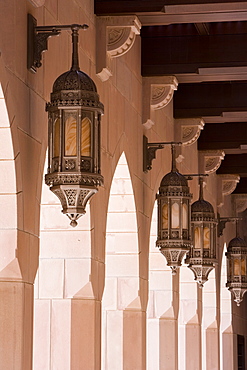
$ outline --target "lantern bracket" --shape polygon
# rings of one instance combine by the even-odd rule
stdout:
[[[194,176],[195,177],[199,177],[200,178],[210,176],[207,174],[187,174],[183,176],[187,179],[185,180],[192,180]]]
[[[228,222],[238,222],[236,221],[241,220],[241,218],[237,217],[220,217],[219,213],[218,215],[218,237],[223,236],[223,230],[225,229],[227,221]]]
[[[156,158],[156,151],[160,149],[163,149],[165,145],[174,145],[172,146],[178,145],[182,145],[182,142],[166,142],[150,143],[149,144],[148,139],[144,134],[143,139],[143,171],[146,173],[150,170],[152,169],[152,160]]]
[[[78,29],[76,30],[82,29],[86,30],[89,26],[85,24],[81,25],[77,24],[65,25],[43,26],[37,26],[37,20],[30,14],[28,14],[28,36],[27,45],[28,43],[27,52],[27,67],[31,72],[36,73],[37,69],[42,66],[42,53],[48,49],[48,38],[52,36],[58,36],[62,30],[71,30]]]

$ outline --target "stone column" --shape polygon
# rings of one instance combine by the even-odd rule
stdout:
[[[220,351],[219,344],[219,319],[217,309],[218,302],[217,301],[217,290],[215,274],[215,269],[210,273],[208,281],[204,285],[202,293],[203,293],[203,307],[202,338],[203,366],[203,370],[218,370],[220,365],[220,359],[219,355]]]
[[[201,336],[201,326],[202,304],[202,292],[197,283],[193,281],[193,276],[191,271],[185,266],[180,267],[180,295],[179,318],[179,332],[178,336],[179,340],[178,346],[179,362],[179,369],[190,370],[201,370],[202,357],[201,350],[202,343]]]
[[[150,370],[161,370],[178,369],[178,325],[177,321],[179,300],[179,272],[173,277],[171,270],[167,265],[166,259],[155,246],[157,235],[157,205],[155,205],[152,218],[150,242],[149,269],[149,297],[148,306],[147,329],[147,368]]]

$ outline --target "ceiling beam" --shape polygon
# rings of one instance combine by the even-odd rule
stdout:
[[[142,0],[95,0],[94,4],[95,14],[100,15],[107,15],[112,14],[116,15],[121,14],[133,14],[139,12],[147,13],[152,12],[161,12],[164,7],[166,0],[151,0],[153,1]]]
[[[247,90],[247,81],[236,81],[232,82],[202,83],[195,84],[191,83],[180,84],[174,94],[174,118],[181,118],[204,117],[211,116],[222,116],[224,112],[243,112],[247,114],[247,106],[246,102]]]
[[[236,189],[234,190],[233,194],[247,194],[247,177],[242,177],[237,185]]]
[[[234,154],[232,155],[226,155],[219,168],[217,171],[217,174],[237,174],[241,176],[242,177],[246,177],[247,179],[247,154]]]
[[[241,145],[247,145],[247,122],[234,122],[230,123],[207,123],[204,127],[200,134],[198,141],[198,149],[201,150],[229,149],[240,149]]]
[[[143,26],[148,25],[163,25],[182,23],[224,22],[229,21],[243,21],[247,19],[247,2],[242,0],[234,0],[230,1],[219,0],[215,2],[214,0],[208,0],[206,4],[201,0],[192,1],[188,0],[160,0],[135,0],[95,0],[94,5],[94,10],[96,15],[123,15],[128,14],[137,15]]]
[[[246,49],[247,39],[247,31],[246,22],[244,22],[243,31],[246,33],[234,34],[207,34],[199,35],[195,25],[191,24],[185,25],[177,25],[154,27],[144,27],[141,31],[142,55],[142,76],[172,75],[190,73],[203,74],[205,68],[209,74],[211,68],[226,68],[229,74],[229,67],[234,74],[234,68],[239,67],[247,67],[247,56]],[[218,33],[222,27],[222,32],[226,32],[225,28],[220,22],[218,25]]]
[[[246,0],[234,0],[230,1],[220,0],[217,1],[213,0],[207,0],[206,5],[204,0],[151,0],[153,1],[147,0],[95,0],[94,5],[95,10],[95,14],[100,15],[113,14],[148,13],[152,12],[175,13],[201,12],[212,11],[240,11],[247,10],[247,4]]]

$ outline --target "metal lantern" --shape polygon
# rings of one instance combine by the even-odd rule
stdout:
[[[208,279],[209,272],[217,265],[216,246],[216,229],[217,221],[215,217],[213,206],[208,202],[203,199],[203,178],[199,176],[199,182],[200,188],[199,199],[191,205],[191,226],[193,242],[188,256],[185,261],[190,266],[188,266],[193,272],[196,280],[201,288]]]
[[[77,226],[76,220],[85,212],[86,203],[97,190],[98,186],[102,185],[103,181],[103,177],[100,173],[100,120],[103,113],[103,106],[99,99],[96,87],[92,79],[86,74],[79,69],[78,56],[78,26],[72,27],[72,40],[73,48],[71,69],[58,77],[54,83],[51,95],[51,102],[47,104],[46,110],[48,111],[49,120],[48,145],[48,172],[45,177],[45,182],[49,186],[51,191],[58,197],[62,205],[62,212],[68,216],[71,221],[71,226]]]
[[[237,304],[239,306],[247,289],[247,246],[244,240],[237,236],[229,242],[226,254],[227,260],[227,281],[226,286],[232,294],[234,298],[234,300]]]
[[[175,159],[175,145],[172,143],[172,168],[171,172],[165,175],[162,179],[157,197],[158,205],[158,238],[156,242],[156,245],[167,260],[167,265],[171,267],[173,274],[175,274],[184,256],[190,249],[191,244],[190,207],[190,201],[193,194],[190,194],[187,179],[177,171]]]

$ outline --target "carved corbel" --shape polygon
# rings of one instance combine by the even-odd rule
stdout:
[[[188,119],[176,119],[174,120],[175,124],[175,137],[177,141],[181,141],[183,145],[188,146],[194,144],[198,139],[200,135],[201,131],[204,127],[205,123],[203,119],[201,118],[190,118]]]
[[[131,15],[129,16],[107,16],[97,17],[96,40],[96,73],[103,82],[109,79],[112,75],[110,65],[110,59],[122,56],[130,50],[134,43],[136,35],[140,35],[141,24],[137,16]]]
[[[199,171],[200,173],[211,174],[217,171],[217,170],[220,166],[222,161],[224,158],[225,154],[223,150],[209,150],[205,151],[199,151]]]
[[[173,97],[174,91],[177,90],[178,82],[175,76],[158,76],[156,77],[144,77],[143,80],[143,122],[144,126],[148,129],[152,127],[154,123],[151,118],[151,111],[161,109],[165,107],[169,104]]]
[[[218,207],[221,207],[224,203],[224,196],[229,195],[235,190],[238,182],[239,182],[240,178],[240,176],[239,175],[231,174],[222,174],[218,175],[218,193],[217,197],[218,201],[217,203]]]
[[[233,208],[235,211],[236,217],[238,213],[240,213],[244,212],[247,208],[247,194],[233,194],[232,197]]]

